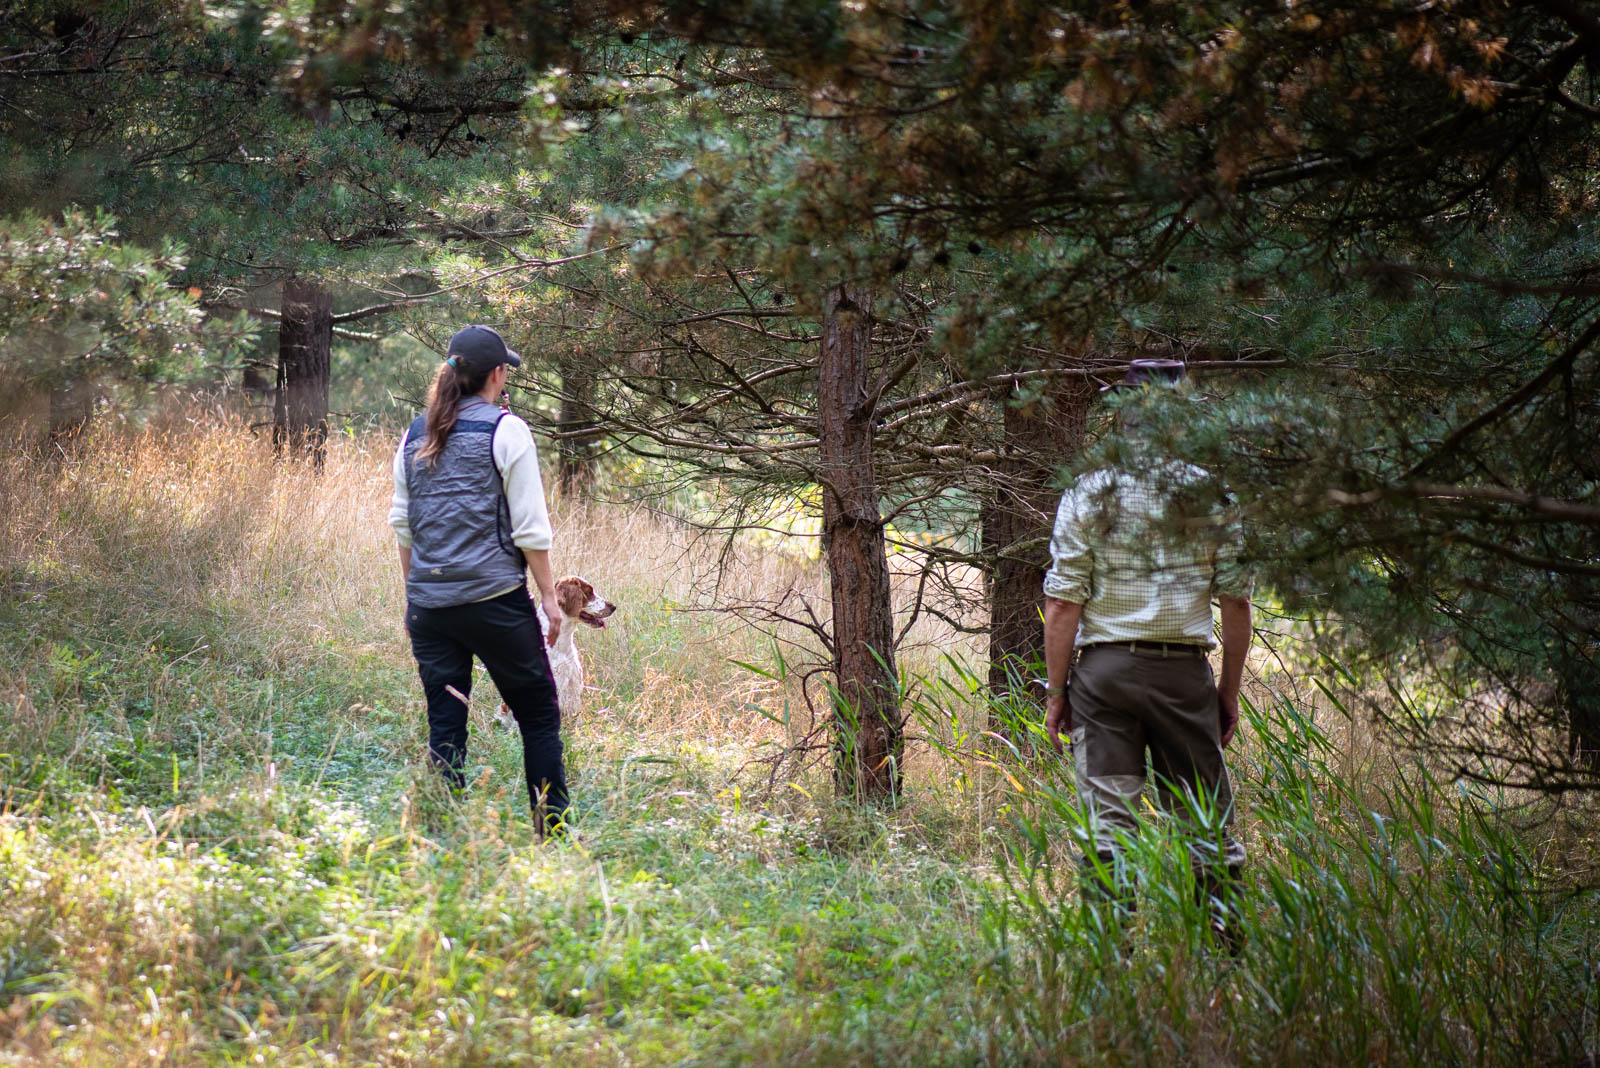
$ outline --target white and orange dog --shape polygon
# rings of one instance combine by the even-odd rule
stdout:
[[[563,618],[557,640],[547,651],[552,677],[557,689],[559,706],[564,722],[570,724],[580,712],[585,685],[585,671],[574,639],[580,624],[597,629],[606,629],[606,619],[616,611],[616,605],[597,595],[592,584],[579,576],[568,576],[555,583],[556,598]],[[510,727],[515,724],[508,707],[503,702],[495,719],[501,726]],[[549,623],[539,602],[535,597],[534,605],[543,633],[549,634]]]

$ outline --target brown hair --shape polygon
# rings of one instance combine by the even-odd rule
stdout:
[[[446,361],[441,366],[430,388],[424,424],[426,435],[415,456],[425,466],[431,466],[442,452],[456,421],[461,399],[481,391],[493,370],[475,371]]]

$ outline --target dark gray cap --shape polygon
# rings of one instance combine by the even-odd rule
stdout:
[[[1138,388],[1154,384],[1173,386],[1185,377],[1186,365],[1177,359],[1133,359],[1120,382],[1103,387],[1101,391]]]
[[[452,336],[447,352],[447,361],[461,369],[477,372],[487,372],[502,364],[507,364],[514,368],[522,366],[519,354],[510,349],[497,331],[487,326],[473,325],[459,330]]]

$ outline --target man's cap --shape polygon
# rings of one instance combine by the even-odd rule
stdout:
[[[1102,391],[1139,388],[1155,384],[1166,386],[1175,385],[1185,377],[1186,365],[1180,360],[1147,358],[1132,360],[1121,381],[1102,387]]]
[[[512,350],[497,331],[487,326],[473,325],[457,331],[451,338],[447,352],[447,362],[460,369],[478,372],[487,372],[502,364],[508,364],[514,368],[522,366],[519,354]]]

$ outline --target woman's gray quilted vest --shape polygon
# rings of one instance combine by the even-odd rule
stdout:
[[[410,427],[405,449],[405,467],[409,499],[408,518],[412,537],[411,566],[406,586],[408,601],[424,608],[444,608],[484,599],[523,584],[524,557],[511,540],[512,526],[501,477],[492,454],[494,434],[504,411],[476,397],[464,402],[444,448],[431,466],[417,462],[416,454],[425,437],[425,417],[419,416]]]

